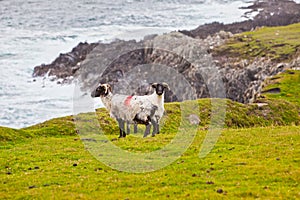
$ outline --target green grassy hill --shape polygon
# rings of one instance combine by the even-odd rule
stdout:
[[[214,50],[215,55],[225,55],[231,57],[246,59],[253,59],[257,57],[264,57],[269,58],[275,61],[287,61],[291,59],[299,50],[300,42],[300,23],[290,25],[278,27],[266,27],[260,28],[254,31],[244,32],[240,34],[237,34],[232,38],[225,44]]]
[[[40,124],[19,130],[1,127],[0,132],[0,196],[4,199],[130,199],[217,199],[221,198],[236,199],[244,198],[251,199],[257,198],[266,199],[299,199],[300,178],[300,121],[299,112],[298,87],[285,87],[298,81],[299,72],[288,72],[279,75],[274,79],[270,80],[268,88],[280,87],[282,91],[278,94],[266,94],[259,100],[263,105],[252,104],[246,105],[228,100],[224,100],[227,107],[225,126],[219,139],[212,151],[204,158],[199,158],[200,147],[208,131],[211,112],[211,99],[197,99],[201,121],[194,140],[183,156],[167,167],[151,173],[133,174],[111,169],[97,160],[89,153],[75,130],[73,117],[66,117],[50,120]],[[115,140],[118,135],[118,128],[116,122],[110,118],[107,112],[103,109],[97,110],[97,116],[103,130],[107,136],[117,146],[127,151],[134,152],[147,152],[160,149],[175,137],[179,124],[181,112],[179,103],[171,103],[165,105],[167,112],[161,134],[154,137],[143,138],[130,135],[126,138]],[[84,119],[88,122],[91,115],[87,114]],[[292,88],[294,92],[288,90]]]
[[[226,198],[296,199],[300,198],[299,188],[300,178],[300,126],[271,126],[270,127],[256,128],[224,129],[220,138],[210,154],[202,160],[198,156],[201,145],[207,132],[199,129],[195,139],[184,155],[172,164],[160,170],[149,173],[135,174],[116,171],[96,160],[86,149],[78,136],[67,133],[38,136],[31,135],[31,138],[14,140],[7,142],[1,142],[0,161],[0,195],[2,199],[120,199],[207,199]],[[166,133],[144,139],[131,136],[113,142],[127,151],[148,151],[150,147],[164,145],[175,133]],[[24,131],[16,131],[12,133],[18,138]],[[1,128],[1,135],[8,130]],[[48,121],[48,128],[51,127],[52,121]]]

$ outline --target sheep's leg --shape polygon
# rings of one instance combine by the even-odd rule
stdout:
[[[134,133],[137,133],[138,132],[137,123],[134,123]]]
[[[159,124],[155,122],[153,122],[153,129],[152,136],[156,136],[154,135],[159,134]]]
[[[126,138],[124,137],[126,137],[125,127],[125,123],[122,119],[122,137]]]
[[[126,132],[128,136],[130,133],[130,124],[131,123],[127,122],[127,129]]]
[[[146,127],[144,134],[143,138],[144,137],[147,137],[148,134],[149,136],[150,132],[151,124],[147,124]]]
[[[124,121],[121,119],[116,120],[118,121],[120,132],[119,138],[126,137],[126,134],[124,130]]]

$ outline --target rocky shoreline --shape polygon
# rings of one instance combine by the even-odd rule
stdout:
[[[245,13],[244,16],[247,17],[253,13],[258,12],[253,18],[245,21],[227,24],[216,22],[208,24],[202,25],[193,30],[185,30],[179,31],[191,37],[204,39],[209,36],[219,32],[222,30],[228,32],[230,32],[234,34],[252,30],[257,27],[270,26],[283,26],[291,24],[300,22],[300,5],[290,0],[263,0],[261,1],[257,0],[251,5],[247,7],[243,7],[240,9],[251,9]]]
[[[70,53],[62,54],[50,64],[34,67],[33,77],[49,75],[64,79],[72,77],[82,83],[83,90],[90,90],[99,82],[108,82],[113,85],[116,92],[125,91],[139,93],[148,85],[144,80],[151,81],[154,77],[163,76],[173,89],[166,96],[166,101],[180,101],[193,98],[218,97],[225,97],[243,103],[253,103],[260,94],[265,79],[293,66],[298,66],[299,55],[287,63],[279,62],[259,57],[253,60],[231,58],[226,55],[216,56],[213,52],[215,48],[223,44],[236,33],[252,30],[264,26],[280,26],[300,22],[300,5],[288,0],[269,0],[267,1],[255,1],[252,6],[247,7],[251,12],[260,11],[254,18],[243,22],[228,24],[215,23],[202,25],[193,30],[173,32],[163,35],[150,35],[139,41],[133,40],[129,41],[117,40],[109,44],[97,43],[81,43],[73,49]],[[186,91],[187,84],[195,90],[195,95]],[[130,88],[132,82],[140,88]],[[147,66],[147,68],[140,68],[140,66]],[[182,81],[177,80],[182,76]]]

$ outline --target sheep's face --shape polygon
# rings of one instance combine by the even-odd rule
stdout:
[[[153,83],[152,86],[155,90],[157,95],[161,95],[163,94],[165,89],[169,89],[168,90],[170,89],[167,83]]]
[[[101,84],[96,88],[97,89],[93,91],[91,95],[92,97],[96,97],[107,96],[111,91],[111,86],[108,84]]]

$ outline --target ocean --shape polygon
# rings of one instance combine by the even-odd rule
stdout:
[[[51,77],[41,78],[32,78],[33,67],[43,63],[47,64],[52,62],[60,53],[68,52],[80,42],[110,42],[117,38],[126,40],[133,39],[139,40],[149,34],[160,34],[176,30],[193,29],[202,24],[216,21],[228,23],[245,20],[242,14],[247,11],[238,8],[249,5],[251,1],[247,0],[232,1],[228,0],[119,0],[112,1],[98,0],[62,0],[58,1],[40,0],[0,0],[0,70],[0,126],[19,128],[25,127],[42,122],[49,119],[73,114],[73,102],[74,84],[64,85],[57,84],[56,81],[51,81]]]

